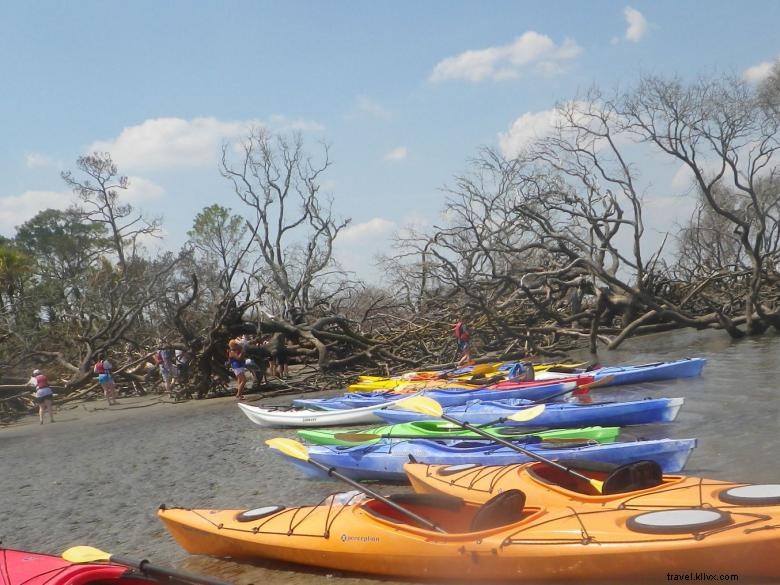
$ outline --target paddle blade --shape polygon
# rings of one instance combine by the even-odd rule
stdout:
[[[299,442],[289,438],[280,437],[271,439],[265,441],[270,448],[276,449],[291,457],[307,461],[309,458],[308,450],[304,445]]]
[[[604,482],[594,479],[590,479],[589,481],[592,486],[596,489],[599,494],[603,494],[603,488]]]
[[[495,370],[495,365],[491,363],[486,364],[481,364],[473,366],[473,367],[469,373],[472,377],[486,374]]]
[[[537,417],[543,413],[546,408],[544,404],[538,404],[538,405],[524,409],[507,417],[507,420],[518,421],[528,421],[533,419]]]
[[[436,401],[428,397],[422,396],[413,396],[397,402],[394,406],[407,410],[413,411],[439,418],[443,414],[443,410],[440,404]]]
[[[76,563],[87,563],[99,561],[109,561],[111,557],[111,554],[93,547],[81,545],[72,547],[62,553],[62,558],[69,562]]]

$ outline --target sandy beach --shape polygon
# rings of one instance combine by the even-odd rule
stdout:
[[[331,492],[350,489],[339,483],[308,481],[277,459],[262,442],[269,437],[294,435],[292,431],[264,430],[250,423],[237,407],[233,396],[176,403],[158,396],[121,397],[120,404],[109,408],[103,400],[65,404],[55,411],[55,422],[40,425],[36,414],[0,429],[1,476],[0,536],[3,546],[57,554],[74,545],[88,545],[128,557],[147,558],[156,563],[208,574],[236,583],[333,583],[342,579],[325,571],[290,571],[271,563],[250,565],[200,557],[189,557],[171,538],[155,515],[159,505],[227,508],[310,503]],[[287,404],[291,396],[264,399],[264,403]],[[345,583],[374,583],[378,581],[347,577]],[[258,403],[258,394],[249,394],[248,401]]]

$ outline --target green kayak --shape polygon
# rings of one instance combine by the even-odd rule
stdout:
[[[412,422],[358,429],[335,429],[315,428],[298,430],[298,435],[304,440],[312,444],[353,446],[359,444],[370,443],[385,439],[417,439],[421,438],[436,439],[463,438],[486,440],[475,433],[452,423],[444,421],[416,421]],[[558,440],[564,441],[589,440],[605,443],[615,442],[620,431],[620,427],[606,427],[596,426],[580,428],[541,430],[535,431],[526,427],[499,425],[479,427],[494,436],[507,440],[520,439],[527,436],[539,436],[547,442]]]

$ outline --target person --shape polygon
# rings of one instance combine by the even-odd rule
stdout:
[[[36,369],[32,372],[32,376],[28,383],[36,388],[34,396],[39,408],[39,414],[40,424],[44,423],[44,412],[49,411],[50,422],[54,423],[53,414],[53,390],[50,388],[48,380],[41,370]]]
[[[289,354],[286,345],[286,339],[284,335],[278,334],[273,341],[271,354],[273,359],[272,366],[272,372],[281,379],[283,379],[288,376],[288,370]]]
[[[256,369],[255,376],[258,384],[268,383],[268,370],[271,363],[272,356],[267,346],[269,340],[265,340],[257,345],[253,350],[254,361],[256,365]]]
[[[155,353],[155,362],[158,364],[160,373],[164,384],[164,390],[168,395],[169,397],[173,397],[173,381],[178,375],[178,371],[173,361],[174,357],[172,349],[162,348]]]
[[[473,364],[474,362],[472,355],[471,333],[465,323],[459,319],[454,327],[457,346],[457,351],[463,355],[457,363],[457,366],[460,367]]]
[[[185,378],[189,372],[189,368],[193,358],[193,352],[188,348],[183,350],[179,349],[175,349],[175,363],[177,370],[178,368],[180,378]]]
[[[98,375],[98,381],[103,389],[109,406],[117,404],[116,397],[116,386],[111,373],[113,366],[109,360],[107,360],[104,353],[100,352],[97,357],[97,360],[93,369],[94,373]]]
[[[236,400],[242,400],[247,381],[246,376],[246,359],[244,351],[240,344],[236,339],[229,340],[228,362],[236,378],[237,384]]]

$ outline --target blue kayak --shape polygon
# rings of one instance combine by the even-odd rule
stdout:
[[[500,421],[503,425],[535,427],[564,428],[598,425],[605,426],[622,426],[670,422],[675,419],[684,402],[684,398],[662,398],[620,402],[608,402],[584,404],[566,403],[547,403],[543,412],[532,420],[522,421],[500,420],[534,405],[530,401],[519,399],[488,401],[471,401],[466,404],[446,407],[444,413],[459,420],[478,425],[485,425]],[[375,412],[376,416],[390,424],[396,424],[421,420],[439,420],[422,413],[398,409],[386,409]]]
[[[567,381],[563,382],[554,380],[547,382],[498,390],[489,388],[470,389],[466,388],[441,388],[424,390],[416,394],[407,395],[422,395],[434,399],[443,406],[452,406],[465,403],[472,400],[490,400],[520,398],[532,401],[542,401],[561,396],[576,389],[577,382]],[[329,410],[334,409],[350,409],[376,405],[402,398],[404,395],[389,391],[378,392],[352,392],[331,398],[309,399],[296,399],[291,402],[297,407]]]
[[[503,465],[533,461],[529,457],[509,448],[493,443],[468,440],[462,441],[441,441],[422,439],[404,441],[391,441],[381,440],[375,443],[351,447],[317,445],[307,446],[309,458],[355,480],[372,480],[394,482],[407,482],[403,467],[406,462],[415,461],[431,464],[456,465],[460,464]],[[528,451],[535,451],[548,459],[585,460],[612,463],[618,465],[647,458],[656,461],[666,473],[677,473],[683,468],[696,444],[696,439],[663,439],[614,443],[581,445],[569,447],[554,443],[543,443],[536,437],[529,441],[517,443]],[[273,453],[295,465],[309,477],[317,479],[327,479],[329,475],[313,465],[295,457],[291,457],[276,449],[272,449]]]
[[[694,377],[700,375],[706,362],[705,358],[686,358],[672,361],[651,363],[640,365],[614,366],[603,367],[589,372],[597,381],[608,376],[615,376],[606,385],[612,386],[616,385],[631,384],[679,378]]]

